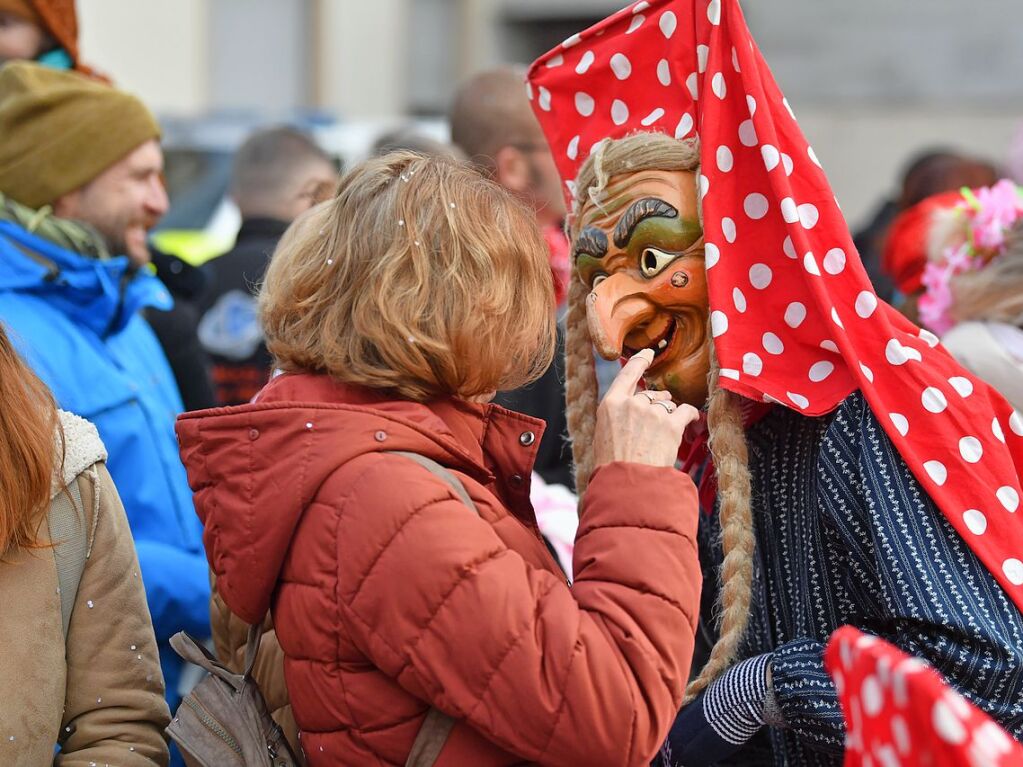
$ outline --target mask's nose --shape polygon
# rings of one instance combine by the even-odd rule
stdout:
[[[610,276],[596,286],[587,298],[587,318],[591,339],[597,351],[604,359],[615,360],[621,357],[625,339],[632,329],[648,318],[652,308],[645,296],[646,284],[624,273],[619,273]]]

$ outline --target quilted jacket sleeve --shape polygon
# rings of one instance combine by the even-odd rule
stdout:
[[[574,555],[576,579],[572,588],[553,573],[531,567],[515,551],[508,550],[486,520],[475,518],[438,479],[424,475],[421,484],[403,484],[403,494],[381,491],[395,486],[394,468],[380,458],[362,474],[341,511],[340,545],[342,618],[357,645],[377,666],[418,698],[471,725],[492,742],[526,760],[553,766],[647,765],[658,750],[677,712],[690,667],[701,580],[695,541],[698,507],[696,491],[689,477],[676,470],[618,463],[597,470],[586,494]],[[373,508],[371,522],[358,509]]]

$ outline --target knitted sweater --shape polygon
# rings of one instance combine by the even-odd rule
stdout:
[[[1018,738],[1023,734],[1023,618],[923,490],[896,451],[861,394],[856,391],[832,414],[812,419],[779,407],[748,430],[756,548],[750,621],[740,658],[772,653],[773,687],[785,726],[766,728],[728,763],[746,765],[841,765],[845,726],[832,683],[822,664],[823,645],[837,627],[848,624],[880,636],[930,663],[958,690]],[[722,559],[717,515],[702,518],[700,536],[706,595],[702,627],[711,626],[710,608],[718,590],[717,572]]]

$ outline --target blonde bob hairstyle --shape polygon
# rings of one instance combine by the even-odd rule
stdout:
[[[442,158],[399,151],[358,165],[342,179],[335,198],[312,209],[290,227],[275,251],[259,295],[259,309],[268,349],[281,370],[325,372],[338,381],[386,391],[417,402],[447,396],[470,398],[527,384],[539,377],[552,361],[555,333],[553,284],[546,245],[529,210],[497,185],[470,168]]]

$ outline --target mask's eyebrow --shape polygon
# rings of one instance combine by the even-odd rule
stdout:
[[[607,254],[608,250],[608,240],[606,235],[603,231],[596,227],[591,226],[583,229],[578,236],[573,248],[573,259],[577,258],[579,255],[584,254],[600,259],[604,258]]]
[[[663,200],[656,198],[650,197],[641,199],[633,203],[625,212],[616,225],[613,236],[615,245],[620,248],[625,248],[632,236],[634,230],[639,223],[648,218],[654,217],[671,218],[677,218],[679,214],[676,208]]]

